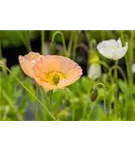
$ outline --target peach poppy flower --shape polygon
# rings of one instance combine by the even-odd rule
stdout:
[[[36,80],[37,83],[43,87],[49,90],[57,89],[61,89],[73,83],[78,80],[81,76],[82,74],[82,70],[80,66],[77,63],[66,57],[53,55],[45,55],[47,56],[40,55],[40,56],[36,54],[34,55],[36,56],[33,64],[33,59],[28,61],[28,57],[27,57],[27,61],[23,61],[26,62],[22,64],[20,60],[20,58],[26,59],[25,57],[28,55],[24,56],[19,56],[19,61],[22,68],[25,73]],[[27,64],[28,62],[28,66]],[[29,68],[29,72],[28,70]]]

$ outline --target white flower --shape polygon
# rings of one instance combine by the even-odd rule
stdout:
[[[121,59],[126,53],[128,48],[128,44],[127,41],[124,47],[122,47],[122,44],[120,39],[120,37],[117,41],[113,39],[109,40],[102,41],[102,42],[97,45],[97,48],[100,54],[107,58],[115,60]]]
[[[101,68],[100,64],[96,64],[94,63],[90,65],[88,71],[88,76],[89,78],[94,80],[100,77],[101,75]]]
[[[135,62],[132,66],[132,72],[135,73]]]

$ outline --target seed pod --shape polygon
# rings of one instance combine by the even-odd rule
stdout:
[[[98,92],[96,88],[94,89],[92,89],[91,92],[90,98],[93,103],[97,98],[98,96]]]
[[[49,46],[49,49],[51,54],[55,54],[56,52],[56,43],[55,42],[51,42]]]

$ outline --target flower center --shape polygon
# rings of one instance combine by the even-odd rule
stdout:
[[[53,85],[57,85],[61,79],[64,79],[65,77],[63,73],[58,71],[50,71],[52,72],[48,72],[46,75],[45,73],[44,80],[45,81]]]

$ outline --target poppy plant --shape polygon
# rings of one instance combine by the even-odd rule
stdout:
[[[39,53],[30,52],[30,53],[24,56],[19,56],[19,62],[21,67],[25,74],[26,74],[32,78],[40,85],[44,88],[49,89],[47,90],[62,89],[78,80],[81,76],[82,74],[82,70],[80,66],[77,63],[66,57],[54,55],[48,55],[44,56],[39,54]]]

